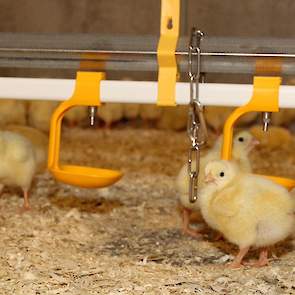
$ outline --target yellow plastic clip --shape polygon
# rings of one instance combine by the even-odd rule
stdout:
[[[162,106],[175,106],[176,104],[175,91],[177,75],[177,67],[175,53],[178,40],[179,30],[180,0],[162,0],[161,13],[161,36],[159,41],[157,53],[158,55],[159,72],[158,75],[158,92],[157,105]]]
[[[249,102],[245,105],[236,109],[229,117],[226,122],[224,128],[223,135],[222,158],[224,160],[230,160],[232,152],[233,127],[235,122],[244,114],[250,112],[279,112],[279,88],[281,81],[281,77],[254,77],[254,89],[252,97]],[[271,176],[267,176],[263,175],[263,176],[268,178],[277,183],[284,186],[289,190],[295,187],[295,182],[293,179],[289,179]]]
[[[66,111],[72,107],[80,105],[81,106],[100,106],[100,81],[105,78],[105,73],[85,72],[77,72],[75,91],[70,99],[60,104],[52,116],[49,141],[48,164],[48,168],[54,176],[57,179],[62,182],[81,187],[92,188],[104,187],[112,184],[119,180],[122,176],[122,172],[112,170],[88,167],[69,165],[59,165],[59,158],[60,143],[61,131],[61,125],[62,119]]]

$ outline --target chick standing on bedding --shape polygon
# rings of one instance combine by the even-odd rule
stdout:
[[[138,104],[124,104],[123,107],[123,117],[126,119],[130,120],[134,120],[138,118],[139,114],[140,105]]]
[[[16,100],[0,100],[0,126],[4,126],[8,124],[26,124],[26,103],[22,101]]]
[[[36,173],[41,173],[45,171],[47,167],[47,163],[48,143],[48,137],[44,133],[37,129],[28,126],[16,125],[9,125],[5,127],[4,126],[3,131],[10,131],[18,134],[23,136],[29,140],[33,146],[35,155],[36,163]]]
[[[163,110],[163,108],[156,106],[158,105],[143,104],[141,106],[140,104],[139,114],[140,118],[145,122],[150,122],[154,123],[161,117]]]
[[[271,118],[271,124],[274,126],[287,126],[291,124],[291,123],[295,121],[295,110],[293,109],[282,109],[278,112],[276,112],[272,113]]]
[[[187,106],[185,106],[179,105],[181,106],[169,107],[165,107],[162,112],[162,114],[157,123],[157,128],[162,129],[168,129],[177,130],[175,131],[183,130],[186,128],[187,124],[187,119],[188,113]]]
[[[106,128],[110,128],[112,124],[112,123],[120,121],[123,117],[123,105],[118,103],[107,103],[109,104],[104,104],[97,108],[98,117],[105,123]]]
[[[240,267],[244,257],[252,246],[261,248],[259,259],[254,265],[257,266],[263,266],[268,264],[268,251],[267,247],[281,241],[290,235],[294,227],[294,202],[288,191],[283,187],[264,177],[242,172],[236,163],[229,161],[219,160],[207,164],[205,168],[205,185],[200,193],[198,201],[201,211],[203,217],[210,227],[222,233],[225,238],[231,242],[239,246],[239,252],[230,267]]]
[[[37,128],[45,132],[48,132],[50,127],[50,123],[51,117],[54,111],[58,105],[59,103],[55,101],[31,101],[29,105],[28,114],[29,125],[33,127]]]
[[[221,133],[226,120],[229,116],[234,110],[234,108],[232,107],[221,107],[209,106],[205,108],[205,116],[206,122],[215,132],[220,133]],[[236,122],[236,126],[244,126],[249,124],[255,121],[257,117],[257,113],[253,112],[252,112],[245,114]]]
[[[268,131],[264,132],[261,127],[261,125],[256,125],[252,127],[251,127],[250,131],[259,141],[261,145],[262,146],[266,146],[270,148],[279,148],[283,145],[289,145],[293,140],[292,134],[291,133],[288,129],[281,127],[273,126],[269,126]]]
[[[199,212],[199,207],[197,202],[193,203],[190,203],[188,194],[189,192],[189,178],[187,170],[187,163],[181,169],[179,173],[176,181],[176,185],[179,195],[179,200],[182,208],[183,214],[183,223],[182,228],[183,232],[192,236],[196,237],[200,235],[199,231],[194,230],[189,227],[189,218],[193,210]],[[250,162],[248,156],[249,153],[254,147],[259,142],[247,131],[242,131],[237,134],[234,138],[233,143],[233,157],[235,161],[237,161],[242,170],[246,172],[251,172],[251,167]],[[198,189],[202,188],[204,184],[204,169],[207,163],[211,162],[209,161],[220,159],[220,154],[222,139],[221,135],[213,147],[205,156],[200,158],[200,166],[198,180]]]
[[[24,137],[18,134],[8,131],[0,131],[0,190],[1,192],[5,185],[16,185],[21,187],[23,191],[24,201],[23,209],[27,210],[30,208],[28,195],[32,180],[36,170],[36,161],[35,157],[34,148],[30,141]]]
[[[69,127],[73,127],[77,126],[77,125],[88,117],[88,111],[87,107],[83,106],[75,106],[67,111],[64,116],[65,120]]]

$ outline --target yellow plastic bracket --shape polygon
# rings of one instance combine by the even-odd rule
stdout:
[[[161,5],[161,34],[158,46],[157,52],[159,68],[158,73],[158,92],[157,105],[162,106],[176,106],[176,100],[175,91],[177,75],[177,67],[175,53],[178,40],[179,30],[180,0],[162,0]]]
[[[281,77],[254,77],[254,88],[252,97],[249,102],[245,105],[236,109],[229,117],[226,122],[224,127],[223,134],[222,159],[225,160],[230,160],[232,152],[233,128],[235,122],[244,114],[250,112],[279,112],[279,89],[281,82]],[[295,182],[293,179],[289,179],[271,176],[267,176],[263,175],[263,176],[268,178],[279,184],[284,186],[289,190],[295,187]]]
[[[48,168],[57,180],[65,183],[81,187],[92,188],[104,187],[112,184],[119,180],[122,176],[122,173],[118,171],[98,168],[69,165],[60,165],[59,162],[61,127],[62,119],[66,111],[75,106],[100,106],[100,81],[105,78],[105,73],[85,72],[77,72],[76,83],[74,92],[71,98],[59,105],[52,116],[50,130],[48,160]]]

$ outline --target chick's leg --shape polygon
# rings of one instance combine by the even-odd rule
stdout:
[[[23,193],[24,201],[23,208],[22,208],[24,211],[29,210],[31,209],[29,201],[29,194],[28,189],[23,189]]]
[[[242,266],[242,261],[244,257],[247,253],[248,252],[250,247],[246,247],[244,248],[240,248],[239,252],[232,263],[228,266],[231,268],[238,268]]]
[[[218,233],[215,233],[213,240],[215,241],[219,241],[223,239],[223,235],[221,233],[217,232]]]
[[[268,265],[269,261],[268,260],[268,250],[267,248],[263,248],[260,252],[259,260],[257,262],[257,266],[260,267]]]
[[[199,237],[200,235],[200,233],[196,230],[194,230],[189,227],[189,223],[190,219],[191,210],[186,208],[183,208],[183,223],[182,232],[185,234],[187,234],[193,237]]]
[[[108,130],[112,129],[113,123],[114,122],[104,122],[103,128],[104,130]]]
[[[269,264],[268,257],[268,249],[266,248],[262,248],[260,252],[259,258],[256,262],[248,263],[248,265],[255,267],[261,267],[265,266]]]

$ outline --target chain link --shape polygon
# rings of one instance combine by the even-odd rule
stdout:
[[[191,32],[188,56],[188,74],[190,82],[190,102],[189,107],[187,131],[189,138],[191,142],[191,146],[188,153],[188,164],[189,186],[189,201],[192,203],[197,200],[197,191],[199,170],[200,158],[200,149],[206,144],[207,140],[207,131],[206,124],[204,116],[204,109],[199,99],[199,82],[201,73],[200,70],[201,51],[200,47],[201,43],[201,40],[204,35],[201,31],[197,31],[194,27]],[[194,54],[197,58],[196,71],[194,71]],[[195,164],[193,168],[193,158]]]

